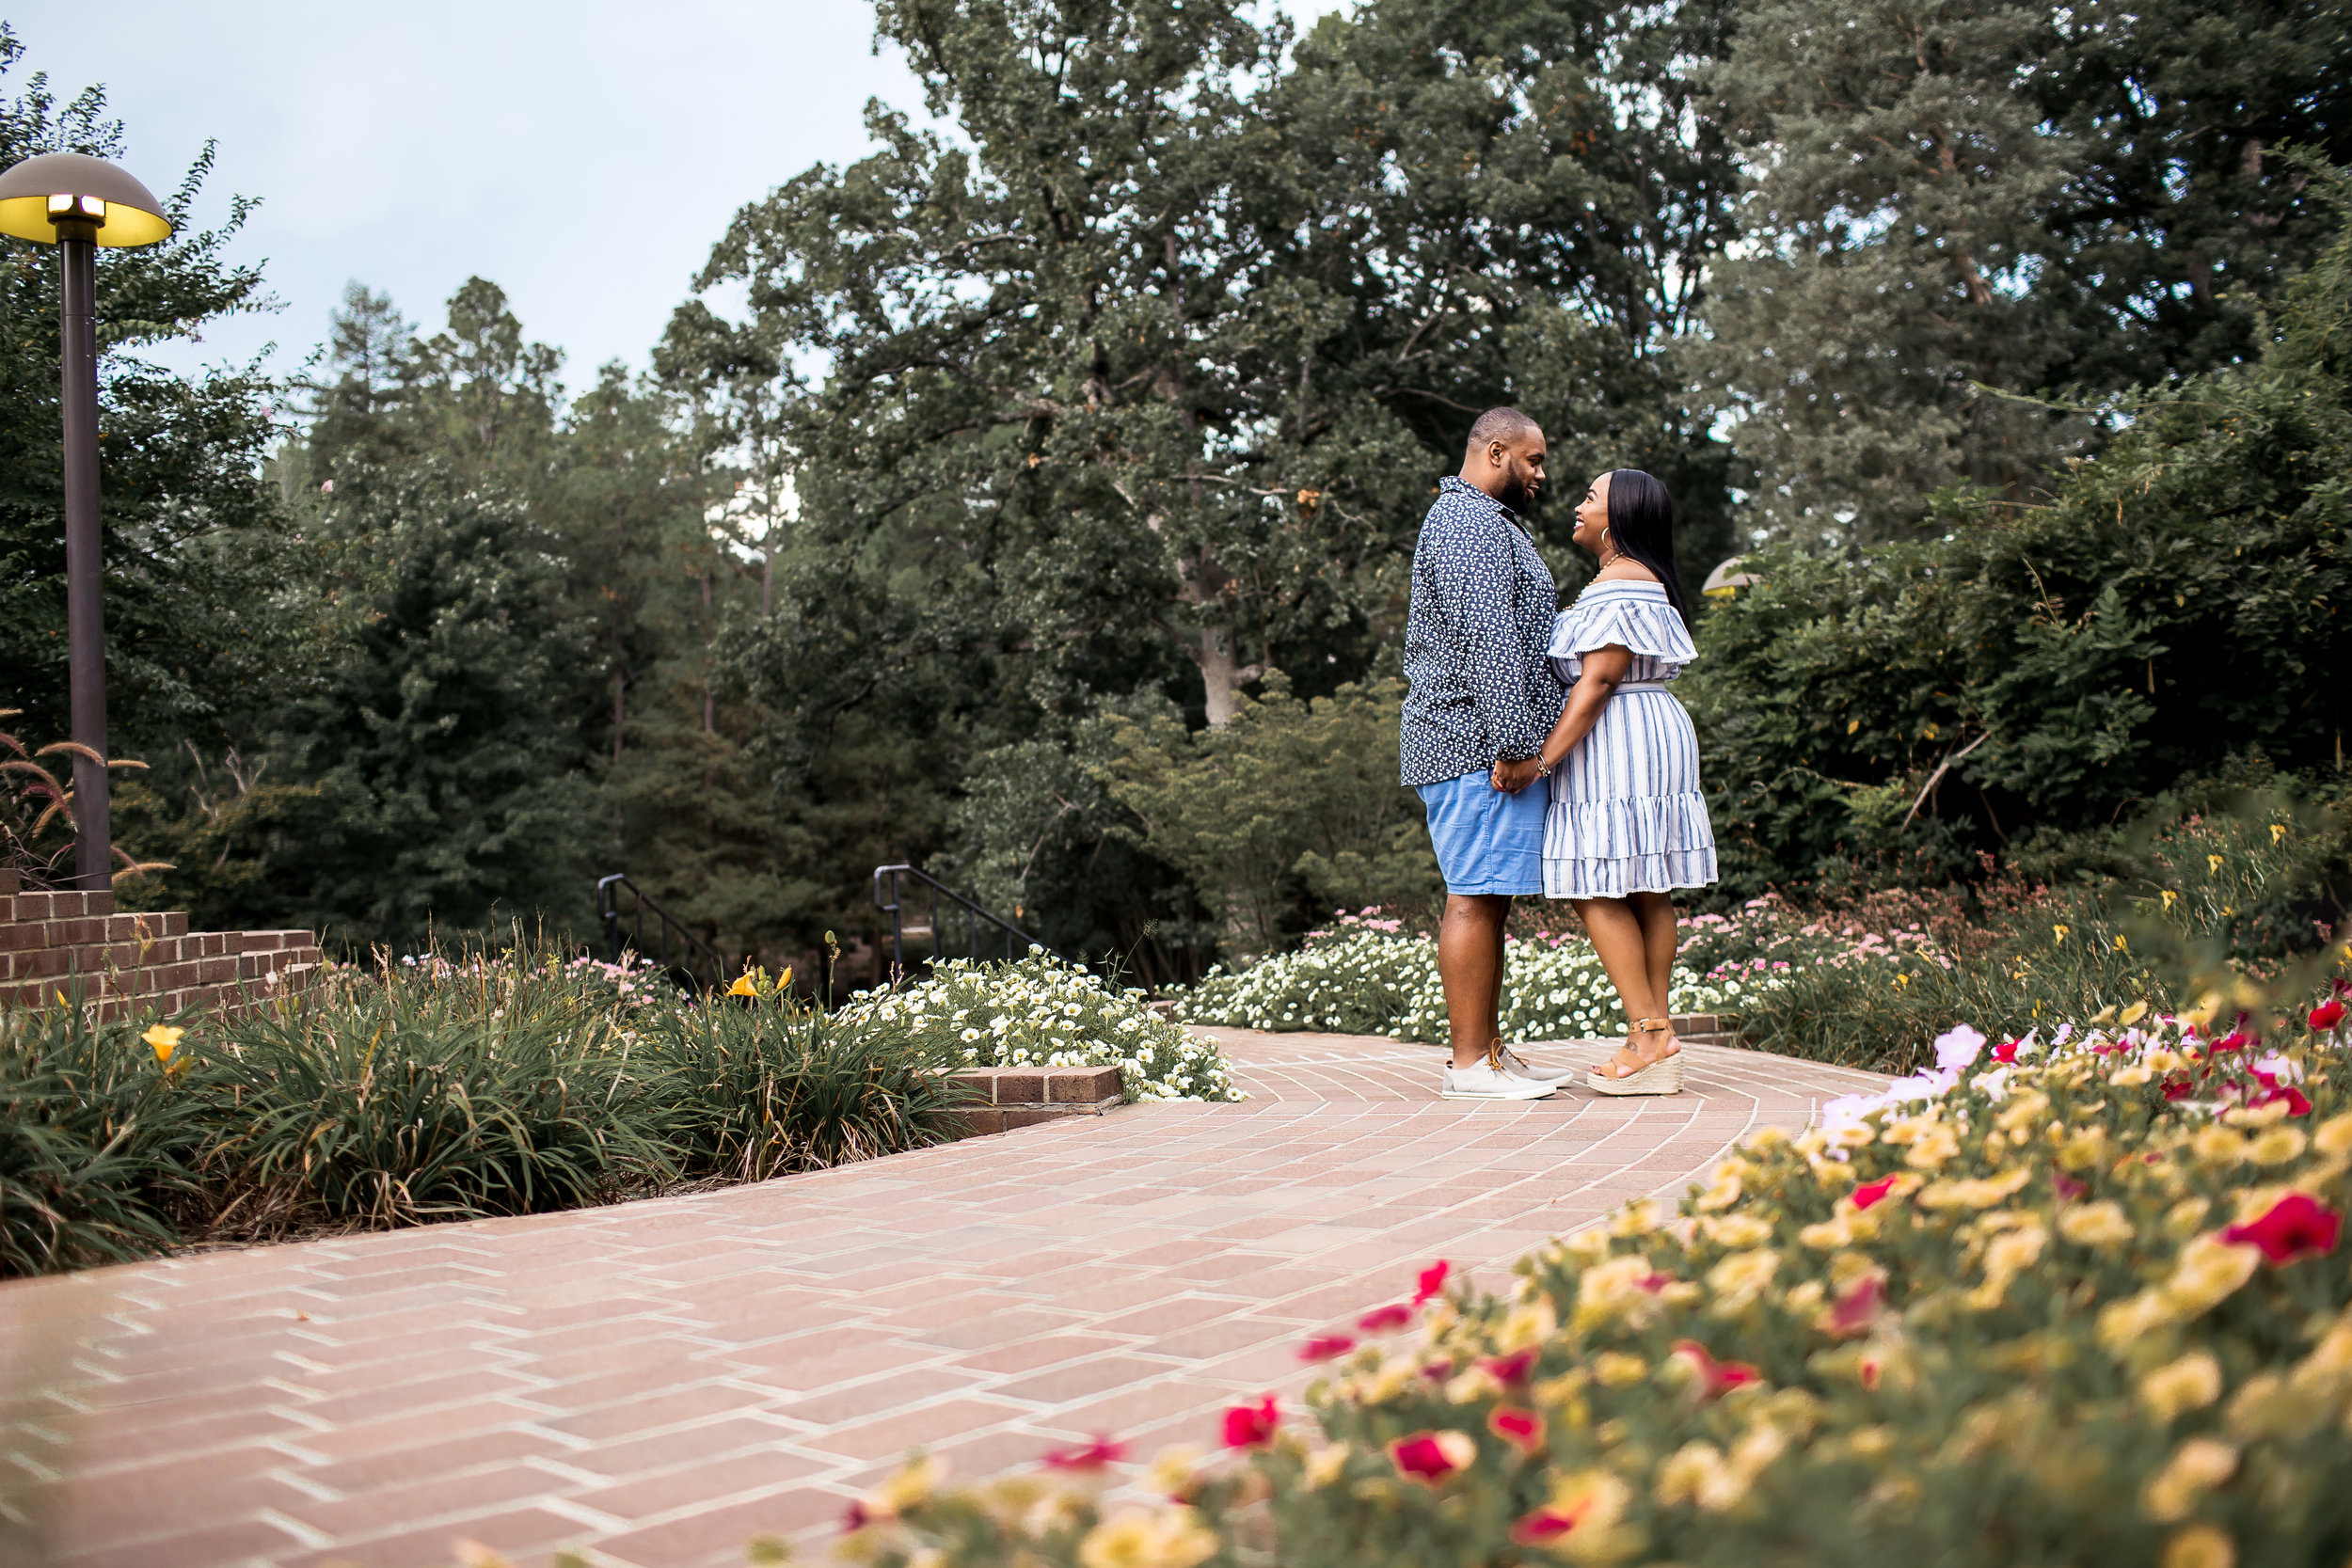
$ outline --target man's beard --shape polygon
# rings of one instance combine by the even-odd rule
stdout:
[[[1525,516],[1533,513],[1540,497],[1540,488],[1532,492],[1517,475],[1507,476],[1495,499],[1516,515]]]

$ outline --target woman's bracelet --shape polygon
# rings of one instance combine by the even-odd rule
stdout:
[[[1535,775],[1536,779],[1547,779],[1555,771],[1557,765],[1543,761],[1540,752],[1536,759],[1538,765]]]

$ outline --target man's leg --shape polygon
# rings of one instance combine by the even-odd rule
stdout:
[[[1438,934],[1438,966],[1447,1006],[1454,1067],[1468,1068],[1483,1063],[1496,1034],[1502,967],[1502,936],[1509,904],[1508,896],[1448,895]]]

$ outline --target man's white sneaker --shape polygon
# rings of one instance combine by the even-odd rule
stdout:
[[[1483,1061],[1467,1069],[1447,1065],[1442,1073],[1440,1098],[1463,1100],[1528,1101],[1549,1097],[1554,1090],[1550,1082],[1516,1077]]]
[[[1497,1053],[1502,1067],[1506,1075],[1527,1082],[1547,1084],[1555,1087],[1575,1078],[1579,1069],[1571,1068],[1549,1072],[1534,1067],[1508,1047],[1501,1047]]]

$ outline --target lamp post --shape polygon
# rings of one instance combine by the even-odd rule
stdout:
[[[61,271],[61,375],[71,737],[87,752],[74,753],[77,886],[89,893],[108,889],[112,876],[108,780],[103,761],[107,746],[103,680],[103,561],[99,498],[94,250],[100,245],[133,248],[168,238],[173,229],[155,198],[134,177],[102,158],[56,151],[24,160],[0,175],[0,233],[59,245]]]

